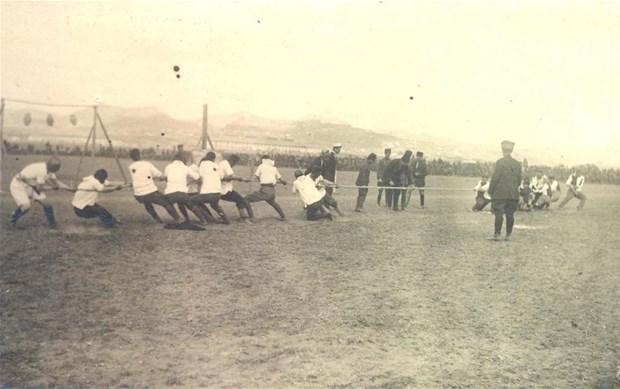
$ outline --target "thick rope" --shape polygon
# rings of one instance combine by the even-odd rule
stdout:
[[[464,191],[474,191],[474,189],[464,188],[446,188],[424,187],[419,188],[412,186],[401,186],[397,187],[387,186],[367,186],[345,185],[336,185],[332,187],[339,188],[350,188],[373,189],[397,190],[441,190]]]

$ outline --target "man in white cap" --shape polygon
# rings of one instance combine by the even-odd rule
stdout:
[[[337,156],[340,152],[342,148],[342,143],[333,143],[332,151],[328,154],[327,158],[324,162],[323,166],[322,173],[323,178],[336,184],[337,160]],[[331,196],[333,195],[334,187],[327,187],[326,190],[328,195]]]
[[[13,214],[10,221],[12,227],[15,227],[18,220],[29,211],[33,200],[42,205],[50,227],[56,228],[57,224],[52,206],[47,200],[44,191],[49,189],[56,190],[60,189],[69,190],[73,190],[57,179],[55,173],[59,171],[61,164],[60,160],[56,157],[51,157],[45,162],[32,163],[23,168],[12,180],[10,184],[10,192],[18,207]]]
[[[506,215],[506,233],[505,240],[509,240],[514,226],[514,214],[518,207],[519,199],[519,186],[521,182],[521,164],[511,156],[515,143],[510,141],[502,141],[501,146],[504,157],[496,161],[495,168],[490,183],[488,192],[491,197],[491,202],[492,210],[495,216],[494,231],[494,235],[490,240],[496,241],[500,240],[504,214]]]

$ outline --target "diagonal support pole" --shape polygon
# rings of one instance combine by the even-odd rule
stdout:
[[[112,150],[113,156],[116,162],[125,184],[129,184],[124,170],[118,158],[116,151],[112,145],[112,141],[109,136],[106,130],[100,115],[99,114],[96,105],[94,109],[95,111],[95,116],[99,123],[110,148]]]
[[[73,182],[73,186],[76,187],[79,183],[79,175],[83,160],[87,152],[88,147],[91,139],[93,135],[96,130],[96,107],[95,109],[95,113],[93,119],[93,123],[87,139],[83,150],[79,160],[75,175]]]

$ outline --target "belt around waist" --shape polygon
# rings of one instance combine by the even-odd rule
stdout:
[[[274,187],[277,185],[275,184],[261,184],[262,188],[263,186],[266,187]]]

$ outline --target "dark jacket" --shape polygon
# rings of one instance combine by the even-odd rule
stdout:
[[[383,176],[383,183],[387,186],[391,180],[397,185],[407,185],[408,183],[406,179],[404,180],[401,178],[409,176],[409,171],[408,164],[403,164],[400,158],[390,161],[385,170]]]
[[[311,173],[312,169],[314,166],[318,166],[321,168],[321,172],[323,172],[323,161],[321,157],[320,156],[316,158],[315,158],[305,171],[304,175],[307,175]]]
[[[322,171],[322,177],[330,181],[335,182],[337,164],[336,153],[331,152],[323,162]]]
[[[414,159],[412,162],[412,167],[411,169],[413,177],[425,178],[428,174],[428,170],[427,163],[425,159],[417,160],[419,159]]]
[[[370,166],[371,166],[368,162],[364,162],[361,166],[356,180],[355,185],[360,186],[368,186],[370,181]]]
[[[494,171],[490,181],[490,186],[488,192],[492,199],[493,200],[505,200],[509,199],[514,200],[519,200],[519,186],[521,182],[521,164],[509,155],[500,159],[496,162]]]
[[[383,175],[386,168],[390,161],[390,159],[388,158],[384,158],[380,160],[379,161],[377,165],[377,180],[383,180]]]

